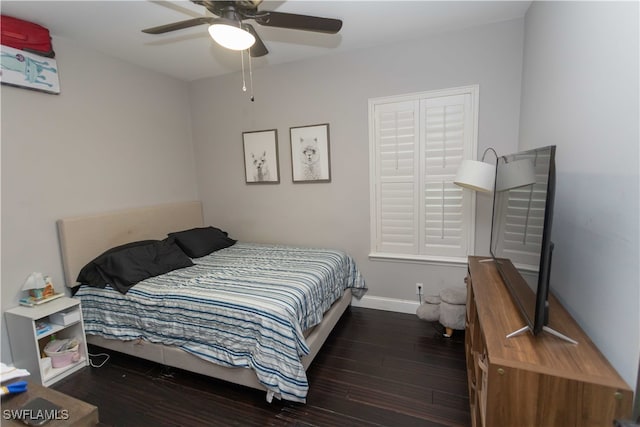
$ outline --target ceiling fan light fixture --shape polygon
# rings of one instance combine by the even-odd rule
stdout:
[[[226,48],[233,50],[245,50],[251,47],[255,42],[255,37],[249,32],[241,27],[239,22],[222,18],[216,20],[213,24],[209,26],[208,31],[215,42]]]

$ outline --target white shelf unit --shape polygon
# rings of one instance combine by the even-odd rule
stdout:
[[[19,306],[6,311],[5,314],[14,365],[19,368],[27,369],[30,373],[30,380],[38,382],[47,387],[84,367],[89,365],[88,354],[80,301],[72,298],[62,297],[55,300],[33,307]],[[64,367],[59,368],[45,367],[41,363],[44,347],[55,333],[56,339],[75,338],[80,341],[80,359]],[[53,313],[78,311],[77,319],[66,325],[54,324],[49,318]],[[39,320],[51,325],[52,329],[37,335],[36,324]]]

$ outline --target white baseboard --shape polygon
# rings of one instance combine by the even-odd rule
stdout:
[[[397,312],[411,314],[415,314],[419,305],[419,301],[414,301],[372,296],[367,296],[365,295],[359,300],[355,298],[352,299],[351,305],[355,307],[369,308],[374,309]]]

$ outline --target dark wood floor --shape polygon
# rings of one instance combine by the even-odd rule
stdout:
[[[351,307],[344,315],[308,370],[310,388],[306,404],[277,401],[267,403],[263,392],[231,384],[112,352],[110,361],[103,368],[86,368],[52,387],[62,392],[98,406],[101,424],[107,426],[292,426],[469,426],[470,422],[464,355],[463,331],[457,331],[451,339],[443,338],[437,326],[420,320],[413,315]],[[89,352],[103,351],[94,346]]]

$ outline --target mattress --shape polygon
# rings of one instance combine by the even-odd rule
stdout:
[[[238,242],[233,246],[193,260],[195,265],[141,281],[124,295],[108,287],[104,289],[82,286],[74,296],[81,299],[86,333],[119,340],[142,340],[178,347],[196,356],[220,365],[253,369],[264,387],[276,397],[304,403],[308,389],[306,374],[300,358],[310,352],[303,333],[322,321],[323,315],[348,287],[357,296],[365,291],[365,283],[352,258],[342,251]]]

